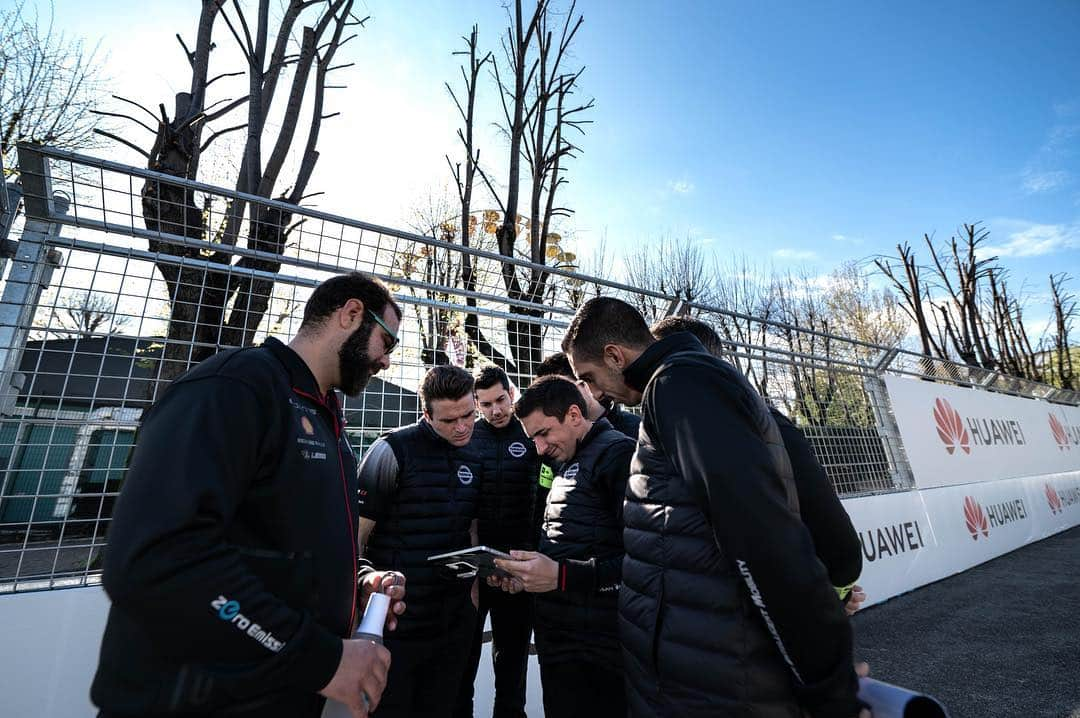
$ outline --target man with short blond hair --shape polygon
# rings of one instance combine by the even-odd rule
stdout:
[[[467,548],[476,543],[475,522],[479,488],[484,479],[482,460],[471,444],[476,411],[472,375],[457,366],[436,366],[426,373],[419,391],[424,413],[418,422],[392,431],[372,444],[359,468],[360,499],[360,543],[364,557],[405,574],[409,587],[409,606],[396,632],[384,639],[394,658],[378,714],[382,718],[451,716],[467,660],[476,616],[475,582],[446,578],[426,559],[434,555]]]

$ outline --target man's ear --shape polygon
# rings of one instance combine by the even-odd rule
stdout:
[[[571,404],[567,411],[562,423],[567,421],[571,421],[571,425],[577,426],[584,418],[584,414],[577,404]]]
[[[603,356],[605,363],[611,368],[620,372],[627,366],[626,358],[622,347],[616,344],[606,344],[603,349]]]
[[[338,322],[341,328],[350,332],[354,331],[363,323],[365,314],[365,308],[363,302],[355,298],[350,298],[338,311]]]
[[[424,419],[430,423],[432,423],[432,420],[427,410],[426,409],[422,411],[422,415]]]

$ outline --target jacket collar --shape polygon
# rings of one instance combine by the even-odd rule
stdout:
[[[705,348],[697,338],[690,332],[678,332],[655,342],[650,346],[633,362],[623,372],[624,379],[629,386],[639,392],[644,392],[645,388],[660,365],[670,356],[677,353],[692,351],[697,352],[706,352]]]
[[[296,352],[276,338],[270,337],[265,340],[262,346],[270,351],[281,363],[285,368],[289,376],[290,383],[294,391],[310,397],[323,404],[336,415],[339,411],[339,403],[333,389],[325,395],[321,395],[318,383],[307,364]]]

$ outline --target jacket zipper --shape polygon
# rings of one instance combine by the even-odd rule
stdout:
[[[341,424],[335,412],[321,399],[294,387],[293,392],[314,402],[328,413],[332,420],[339,463],[339,471],[342,484],[344,503],[346,511],[347,525],[347,531],[352,552],[352,560],[349,570],[352,593],[350,615],[346,636],[355,624],[357,604],[357,568],[358,564],[357,547],[358,538],[353,535],[353,520],[349,498],[347,481],[344,472],[344,463],[340,439],[342,429]]]

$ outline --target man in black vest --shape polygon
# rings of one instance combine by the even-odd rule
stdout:
[[[593,421],[603,418],[608,420],[616,430],[636,440],[641,418],[634,414],[625,410],[618,404],[608,398],[604,398],[600,401],[596,400],[588,390],[583,388],[583,392],[587,404],[588,416]],[[564,376],[572,381],[577,381],[571,365],[564,352],[557,352],[546,357],[537,368],[537,378],[550,375]]]
[[[862,552],[859,538],[848,515],[834,489],[824,468],[818,460],[813,448],[803,433],[794,423],[775,408],[770,407],[770,411],[779,428],[792,467],[802,520],[810,531],[817,554],[827,569],[830,579],[849,615],[857,611],[865,597],[863,590],[855,584],[862,570]],[[649,329],[655,338],[661,339],[679,332],[689,332],[695,336],[709,353],[722,360],[724,356],[724,345],[718,334],[705,321],[689,316],[671,316],[656,323]]]
[[[764,402],[734,367],[708,354],[694,335],[681,333],[656,341],[638,310],[615,298],[591,298],[579,309],[562,343],[578,377],[597,395],[643,407],[643,420],[624,509],[626,554],[619,600],[619,629],[624,652],[628,704],[632,716],[704,716],[750,714],[767,717],[853,718],[860,714],[852,652],[851,627],[798,512],[797,493],[781,435]]]
[[[626,704],[617,619],[617,598],[623,559],[622,509],[635,443],[603,419],[593,422],[585,417],[585,401],[578,387],[560,376],[542,377],[523,392],[514,409],[536,448],[556,469],[547,503],[538,552],[512,550],[514,560],[495,562],[515,578],[501,581],[506,590],[525,590],[536,595],[535,635],[547,718],[625,716]]]
[[[384,639],[394,658],[378,714],[382,718],[451,716],[469,653],[476,614],[476,583],[444,578],[427,560],[429,556],[463,549],[476,544],[476,507],[483,474],[482,460],[471,445],[476,411],[472,375],[457,366],[437,366],[427,372],[419,390],[424,417],[416,423],[393,431],[372,444],[359,468],[360,498],[360,543],[364,556],[405,574],[409,587],[409,607],[396,632]]]
[[[514,390],[506,373],[496,366],[489,365],[476,372],[474,390],[481,417],[476,420],[472,442],[483,459],[485,480],[481,486],[478,513],[478,540],[480,544],[503,551],[534,547],[536,540],[531,521],[539,461],[535,447],[513,415]],[[525,718],[526,679],[532,621],[532,599],[529,595],[507,593],[484,582],[479,585],[479,609],[469,664],[463,677],[455,714],[456,718],[472,718],[474,683],[481,655],[485,616],[491,614],[492,656],[495,680],[494,718]]]
[[[404,609],[401,581],[356,560],[356,462],[346,435],[335,389],[357,396],[374,374],[389,367],[401,311],[383,284],[358,272],[327,279],[310,294],[298,334],[288,345],[270,337],[262,346],[228,350],[211,357],[173,381],[143,418],[124,486],[115,508],[104,563],[103,585],[112,602],[90,696],[105,718],[141,716],[239,716],[318,718],[326,696],[346,704],[356,716],[378,705],[391,657],[384,647],[350,636],[370,592],[383,589],[395,599],[394,614]]]

